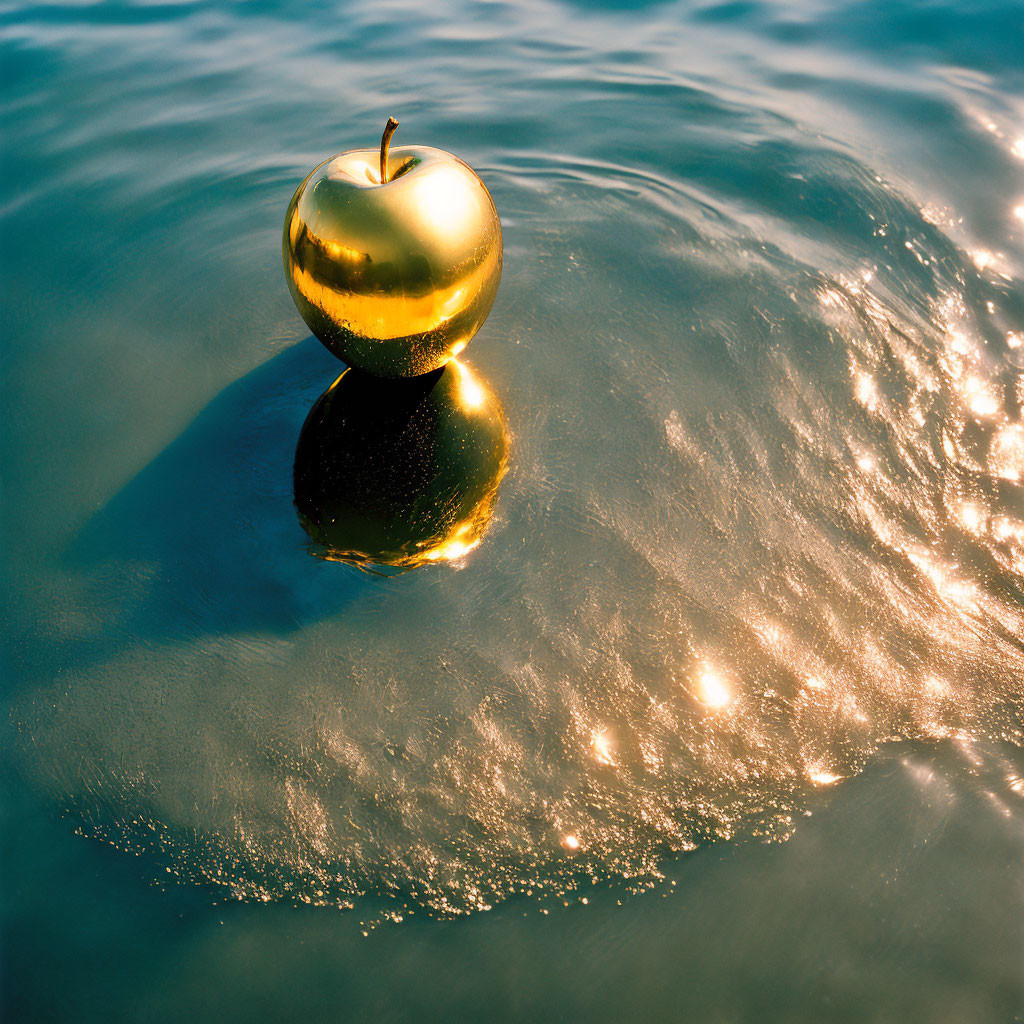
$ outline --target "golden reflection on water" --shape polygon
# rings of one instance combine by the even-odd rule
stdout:
[[[859,319],[860,330],[843,329],[850,351],[854,398],[888,435],[886,446],[898,459],[893,478],[875,473],[876,459],[863,450],[855,459],[858,470],[870,476],[854,486],[854,496],[875,537],[916,570],[929,587],[939,606],[923,617],[932,638],[957,650],[986,618],[1019,637],[1022,618],[1014,604],[989,591],[974,569],[983,553],[1003,569],[1019,575],[1024,563],[1012,516],[999,508],[1009,495],[999,490],[1003,483],[1017,485],[1024,476],[1024,434],[1018,393],[1015,409],[1006,407],[1007,370],[989,357],[961,295],[951,291],[933,305],[933,325],[941,343],[930,367],[927,350],[914,352],[915,327],[897,325],[892,309],[858,283],[842,279],[820,291],[824,307],[849,309]],[[893,610],[908,624],[925,611],[919,600],[908,594],[891,597]],[[949,550],[944,539],[947,527],[954,527],[977,546],[968,556]],[[998,269],[1002,255],[979,249],[969,253],[978,271]],[[876,384],[882,366],[887,366],[887,393],[883,400]],[[938,480],[942,504],[933,503],[928,496],[932,480]],[[937,693],[935,676],[926,674],[922,690],[933,696]],[[894,389],[893,364],[905,372],[904,382]],[[1006,333],[1007,347],[1012,349],[1016,338],[1013,331]],[[941,443],[938,458],[933,443],[937,432]],[[992,315],[995,307],[990,300],[985,309]]]
[[[1001,363],[1021,345],[1021,327],[979,330],[978,316],[994,315],[992,300],[971,302],[954,286],[913,302],[893,301],[893,275],[867,270],[833,278],[801,266],[791,279],[768,278],[778,295],[793,287],[793,316],[815,321],[798,346],[779,336],[750,343],[759,376],[756,411],[680,398],[687,362],[635,368],[624,355],[615,395],[631,395],[627,473],[611,445],[586,447],[596,408],[586,396],[564,396],[574,435],[543,433],[546,411],[538,409],[532,451],[510,504],[526,555],[486,576],[433,575],[442,615],[383,616],[330,625],[340,668],[322,673],[322,633],[307,631],[309,706],[288,705],[302,727],[266,779],[278,803],[241,803],[237,830],[206,877],[221,885],[220,864],[237,894],[265,899],[282,864],[300,899],[337,904],[371,884],[442,916],[485,909],[507,895],[566,894],[609,874],[642,888],[657,877],[661,854],[744,832],[770,841],[790,835],[811,788],[826,790],[857,774],[877,745],[892,737],[948,741],[974,766],[978,734],[1019,740],[1021,584],[1024,579],[1024,436],[1020,374]],[[482,542],[506,460],[505,421],[487,385],[455,361],[437,376],[391,386],[349,370],[313,408],[296,455],[296,504],[323,557],[398,568],[461,559]],[[915,238],[910,269],[941,266],[941,254]],[[332,258],[358,263],[358,250],[324,246]],[[279,670],[281,693],[294,689],[290,663]],[[570,468],[557,460],[583,454],[594,462]],[[957,273],[981,273],[965,252]]]
[[[302,430],[296,453],[294,472],[295,502],[304,528],[317,543],[319,556],[364,567],[376,565],[407,569],[430,563],[458,561],[478,546],[491,520],[496,493],[507,466],[508,443],[503,412],[495,396],[466,365],[454,360],[440,371],[410,380],[383,381],[350,368],[316,402]]]
[[[593,754],[595,759],[598,763],[610,766],[615,766],[612,740],[607,729],[603,728],[594,732],[591,743]]]
[[[841,780],[841,776],[816,765],[808,766],[808,778],[817,786],[827,786],[832,785]]]
[[[1009,482],[1018,483],[1024,478],[1024,425],[1017,423],[1006,423],[997,430],[993,437],[988,457],[990,467],[994,475]]]
[[[699,673],[697,683],[697,696],[706,707],[717,709],[727,706],[733,698],[720,672],[710,667],[704,667]]]

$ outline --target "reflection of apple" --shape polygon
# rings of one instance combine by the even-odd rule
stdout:
[[[292,295],[308,327],[333,352],[349,365],[383,377],[410,376],[434,370],[462,351],[490,312],[502,273],[501,225],[489,192],[471,168],[451,154],[429,147],[388,147],[397,122],[390,118],[379,150],[354,150],[334,157],[317,166],[295,191],[286,215],[283,243],[284,266]]]
[[[318,555],[364,566],[371,563],[401,567],[458,559],[477,545],[488,526],[498,485],[506,469],[507,443],[503,413],[496,398],[465,365],[454,359],[445,368],[407,380],[386,381],[350,368],[320,397],[308,416],[299,438],[294,467],[295,502],[303,527],[320,546]]]

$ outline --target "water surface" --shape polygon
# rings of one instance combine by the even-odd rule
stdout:
[[[8,6],[4,9],[4,474],[9,634],[7,999],[22,1013],[56,983],[40,937],[60,906],[76,906],[75,927],[55,937],[60,960],[94,957],[47,1005],[56,1017],[233,1012],[243,1019],[322,1015],[340,999],[354,1019],[425,1011],[598,1018],[1004,1020],[1024,1011],[1022,639],[1024,626],[1024,100],[1018,4],[453,4],[443,8],[400,2],[311,10],[302,5]],[[344,368],[306,333],[285,288],[279,250],[283,210],[307,170],[335,151],[373,144],[388,113],[400,117],[402,140],[455,151],[483,176],[503,221],[506,269],[493,314],[463,356],[503,404],[511,453],[487,536],[463,557],[388,579],[313,557],[292,505],[292,458],[306,412]],[[282,958],[280,930],[307,952]]]

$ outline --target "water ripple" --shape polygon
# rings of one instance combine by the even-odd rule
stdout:
[[[21,771],[73,814],[83,830],[133,852],[155,852],[162,874],[220,887],[233,896],[353,907],[364,892],[394,896],[395,913],[466,914],[518,894],[554,901],[604,878],[649,887],[667,854],[734,837],[786,838],[816,792],[842,784],[888,739],[952,740],[969,756],[978,740],[1021,741],[1024,580],[1024,314],[1019,291],[1020,234],[1008,211],[993,230],[915,182],[877,127],[869,147],[857,111],[880,87],[852,56],[833,71],[827,46],[851,26],[863,34],[872,5],[812,16],[766,4],[652,5],[646,20],[543,3],[453,22],[423,10],[381,38],[402,5],[354,5],[352,27],[319,34],[268,6],[230,16],[201,4],[141,9],[116,6],[83,20],[61,7],[9,9],[15,82],[4,112],[21,147],[11,162],[25,189],[3,208],[4,227],[25,246],[14,280],[21,344],[13,347],[14,432],[5,452],[26,495],[12,522],[28,556],[15,554],[22,681],[12,719]],[[290,506],[288,456],[309,402],[329,381],[329,365],[303,345],[277,267],[279,219],[291,188],[326,146],[355,145],[379,108],[409,107],[413,133],[463,153],[488,181],[506,225],[506,274],[494,316],[467,354],[503,398],[513,438],[511,466],[487,540],[461,562],[382,582],[310,560]],[[946,70],[909,91],[887,80],[885,117],[910,123],[916,110],[959,139],[984,104],[987,169],[1000,181],[1020,142],[984,80]],[[48,55],[39,76],[52,87],[65,60],[82,96],[70,124],[49,115],[24,86],[28,53]],[[780,74],[742,59],[745,33],[768,28],[817,69]],[[52,213],[79,244],[57,260],[37,207],[52,192]],[[93,367],[90,388],[56,387],[59,367]],[[848,104],[832,124],[819,123],[816,102],[848,92]],[[425,86],[394,77],[399,53]],[[138,85],[115,98],[110,71]],[[235,31],[233,57],[215,43]],[[112,33],[129,49],[105,54]]]

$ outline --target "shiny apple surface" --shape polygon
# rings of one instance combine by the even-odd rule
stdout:
[[[382,185],[379,150],[355,150],[334,157],[317,166],[296,190],[285,216],[283,258],[289,288],[301,315],[316,337],[348,365],[384,377],[414,376],[434,370],[462,351],[489,314],[502,273],[502,239],[500,222],[489,192],[474,171],[453,155],[430,147],[398,147],[389,152],[387,181]]]
[[[497,489],[506,467],[508,447],[503,411],[493,393],[463,364],[455,359],[443,368],[409,380],[387,381],[350,368],[317,401],[303,426],[294,462],[294,494],[300,520],[322,557],[363,566],[378,565],[404,568],[460,558],[478,545],[490,521]]]

